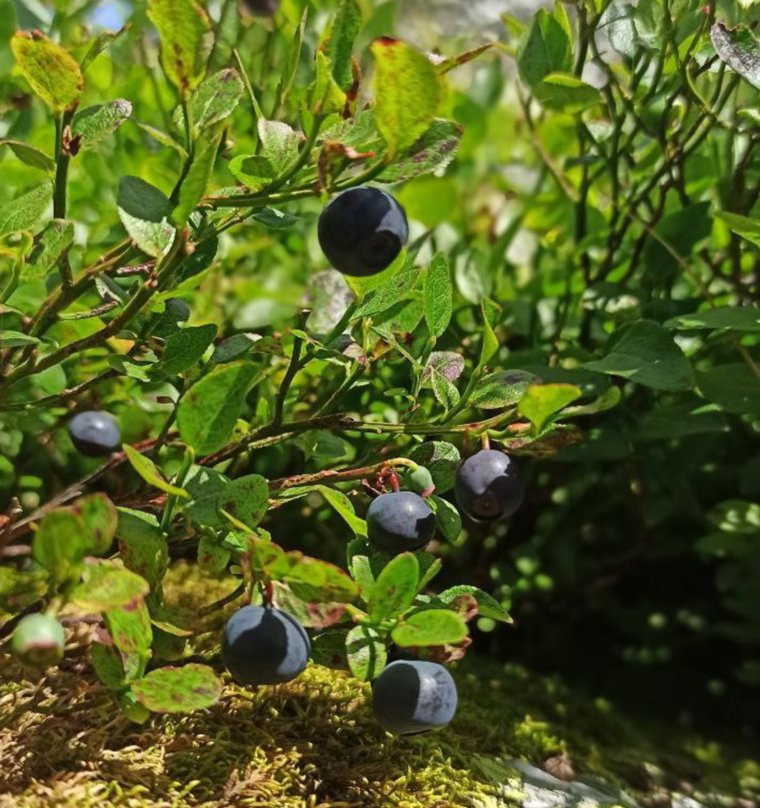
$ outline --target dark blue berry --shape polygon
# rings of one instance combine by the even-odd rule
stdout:
[[[119,447],[121,442],[121,434],[117,422],[109,413],[101,411],[88,411],[79,413],[72,418],[69,424],[69,433],[76,449],[82,454],[94,457],[108,455]]]
[[[414,492],[400,491],[381,495],[372,501],[367,512],[368,542],[376,549],[389,554],[396,554],[406,551],[412,551],[424,547],[432,538],[435,532],[436,524],[435,515],[423,498]]]
[[[224,664],[238,683],[248,685],[276,684],[292,680],[305,669],[311,649],[309,639],[303,627],[288,613],[272,607],[250,605],[238,610],[228,621],[223,632],[222,653]]]
[[[386,269],[397,257],[408,238],[408,225],[404,210],[391,195],[377,188],[359,187],[345,191],[333,199],[324,209],[319,219],[318,235],[321,248],[334,268],[347,275],[358,276],[369,276]]]
[[[461,510],[475,521],[491,521],[512,515],[521,505],[524,495],[524,486],[516,461],[504,452],[490,449],[484,449],[465,459],[460,465],[456,475],[455,488],[456,499]]]
[[[449,672],[442,665],[432,662],[411,660],[391,662],[373,682],[373,707],[375,718],[384,729],[395,734],[414,734],[443,727],[450,723],[456,711],[458,698],[456,686]]]

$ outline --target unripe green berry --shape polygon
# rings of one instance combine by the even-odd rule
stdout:
[[[416,469],[409,469],[404,476],[404,483],[410,490],[416,493],[421,494],[434,490],[435,486],[432,476],[428,469],[419,465]]]
[[[14,654],[25,664],[38,668],[43,669],[54,665],[64,657],[65,633],[63,627],[54,617],[39,613],[25,616],[17,625],[12,633],[11,648]]]

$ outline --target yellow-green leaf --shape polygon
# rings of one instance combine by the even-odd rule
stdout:
[[[168,494],[178,496],[184,498],[189,498],[189,494],[183,489],[172,485],[164,479],[156,465],[146,456],[142,454],[132,447],[125,444],[122,448],[129,462],[138,474],[149,484]]]
[[[389,37],[384,37],[376,40],[370,48],[375,58],[375,72],[376,120],[378,129],[386,142],[391,157],[411,145],[427,130],[436,114],[442,98],[442,83],[434,65],[423,53],[400,41]]]
[[[59,111],[72,107],[79,100],[83,87],[83,77],[79,64],[68,51],[38,31],[29,32],[19,31],[12,38],[11,47],[19,68],[36,94],[54,110]]]
[[[158,31],[161,42],[161,64],[168,78],[177,88],[182,96],[186,97],[199,86],[205,75],[207,60],[213,41],[210,19],[205,11],[196,0],[149,0],[148,15]]]

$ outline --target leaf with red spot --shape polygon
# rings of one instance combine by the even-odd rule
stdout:
[[[150,0],[148,6],[148,15],[158,31],[161,43],[161,63],[167,77],[177,88],[182,96],[186,97],[199,86],[204,77],[208,58],[213,42],[213,37],[210,19],[200,4],[194,0]]]
[[[165,667],[152,671],[143,678],[133,683],[131,688],[138,701],[149,710],[158,713],[185,713],[210,707],[219,700],[222,690],[222,682],[210,667],[198,664],[189,664],[182,667]]]
[[[145,579],[133,572],[109,562],[86,566],[82,582],[78,584],[71,594],[71,599],[80,609],[91,612],[104,612],[122,608],[128,608],[133,604],[141,601],[149,593],[149,585]]]

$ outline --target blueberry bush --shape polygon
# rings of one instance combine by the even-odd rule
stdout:
[[[467,653],[473,628],[496,655],[507,642],[541,662],[548,646],[607,644],[589,671],[625,660],[635,671],[702,667],[698,687],[720,693],[729,683],[756,700],[760,674],[760,590],[757,431],[760,426],[758,267],[760,49],[752,0],[704,7],[694,0],[577,0],[519,19],[506,13],[491,41],[439,41],[432,53],[393,35],[397,4],[336,0],[264,2],[157,0],[122,4],[124,27],[104,29],[90,0],[46,5],[0,0],[0,632],[23,662],[43,668],[62,660],[66,626],[89,620],[98,628],[89,664],[121,710],[133,720],[209,707],[220,697],[224,668],[241,684],[274,684],[298,677],[309,660],[373,682],[376,719],[393,733],[416,732],[448,724],[457,706],[456,687],[444,665]],[[237,605],[212,653],[195,652],[197,618],[166,603],[162,583],[172,561],[188,558],[230,587],[223,599],[198,607],[201,616]]]

